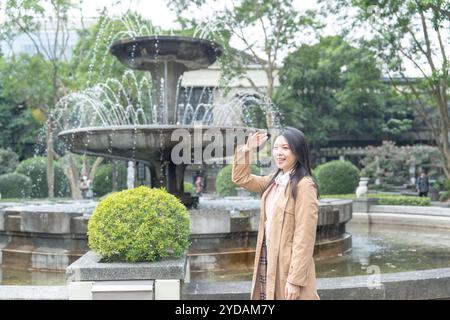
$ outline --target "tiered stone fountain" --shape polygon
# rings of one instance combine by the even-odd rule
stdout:
[[[109,50],[125,65],[130,68],[149,71],[152,77],[154,94],[154,107],[157,124],[74,129],[62,132],[58,135],[72,152],[126,159],[132,158],[144,162],[151,168],[153,187],[165,186],[169,192],[177,196],[188,206],[194,203],[191,195],[184,193],[183,184],[185,164],[174,164],[171,158],[171,151],[178,141],[172,141],[171,136],[174,130],[182,128],[193,134],[196,127],[192,125],[180,125],[180,116],[183,111],[178,109],[178,88],[183,72],[209,67],[223,53],[219,44],[208,40],[173,36],[153,36],[115,41]],[[205,200],[198,210],[191,210],[191,218],[193,226],[193,240],[190,253],[193,270],[230,269],[233,264],[240,270],[244,264],[249,271],[253,265],[254,249],[258,220],[259,203],[255,201],[237,198],[233,200],[227,199]],[[318,257],[324,257],[347,251],[351,248],[351,236],[345,232],[345,223],[351,219],[351,201],[336,201],[332,203],[321,203],[316,251]],[[220,130],[224,148],[231,148],[227,144],[234,143],[233,139],[228,139],[227,135],[238,130],[244,130],[248,133],[257,129],[250,128],[201,125],[199,129],[203,132],[210,129]],[[202,151],[208,142],[203,140],[199,142],[192,139],[191,151]]]

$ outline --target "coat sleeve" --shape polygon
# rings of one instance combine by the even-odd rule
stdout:
[[[318,216],[318,207],[317,192],[312,179],[308,177],[304,177],[299,183],[297,193],[295,204],[295,226],[293,239],[291,261],[287,281],[292,284],[299,286],[306,286],[309,267],[313,258],[314,249]]]
[[[242,145],[237,147],[234,156],[232,166],[232,180],[235,184],[248,190],[252,192],[258,193],[262,194],[270,180],[271,175],[265,176],[259,176],[251,174],[251,152],[246,147]]]

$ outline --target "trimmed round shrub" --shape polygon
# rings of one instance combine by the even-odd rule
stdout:
[[[184,192],[187,193],[191,193],[189,194],[193,195],[195,194],[195,190],[193,184],[188,182],[184,182]]]
[[[16,172],[24,175],[30,178],[32,182],[32,188],[31,197],[36,198],[44,198],[48,197],[47,175],[46,176],[47,168],[47,157],[35,157],[24,160],[20,163],[16,170]],[[61,166],[55,160],[54,165],[54,197],[65,197],[70,196],[70,186],[67,178]]]
[[[233,183],[232,178],[232,165],[225,165],[218,173],[215,182],[216,191],[218,195],[224,197],[229,196],[233,196],[237,195],[236,184]],[[258,174],[260,169],[255,165],[251,165],[251,174]]]
[[[316,178],[320,188],[321,194],[330,194],[328,195],[339,194],[354,193],[359,183],[359,172],[358,168],[348,161],[334,160],[318,166],[314,171],[314,175]]]
[[[96,207],[88,223],[88,240],[90,248],[101,255],[104,261],[149,262],[168,257],[180,257],[189,247],[190,223],[187,209],[177,198],[163,189],[158,189],[141,186],[134,189],[113,193],[104,198]]]
[[[0,175],[0,190],[1,198],[29,198],[31,194],[32,188],[32,182],[30,178],[22,174],[14,173],[7,173],[9,174]]]
[[[0,175],[7,173],[10,173],[14,172],[19,164],[19,157],[16,153],[9,149],[0,149]]]
[[[93,186],[94,196],[101,197],[111,192],[112,192],[112,164],[103,164],[98,167],[96,173],[94,177]],[[118,164],[116,165],[117,171],[117,183],[118,191],[122,190],[127,189],[127,169],[124,165]]]

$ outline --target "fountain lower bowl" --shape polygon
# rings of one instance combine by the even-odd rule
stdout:
[[[205,149],[211,143],[211,136],[215,137],[214,143],[223,146],[220,150],[225,150],[232,157],[235,145],[241,143],[245,143],[245,136],[260,129],[234,126],[222,126],[168,125],[131,125],[129,126],[90,127],[67,130],[61,132],[57,135],[64,143],[69,150],[73,153],[107,157],[126,160],[132,159],[147,162],[153,159],[160,160],[162,156],[166,161],[170,159],[172,149],[176,146],[182,144],[192,152]],[[209,161],[201,154],[203,162]]]

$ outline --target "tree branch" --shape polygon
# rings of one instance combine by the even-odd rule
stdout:
[[[95,174],[99,165],[103,162],[104,158],[102,157],[97,157],[89,173],[89,179],[92,181],[94,181]]]
[[[421,19],[423,32],[427,49],[426,52],[426,56],[429,63],[432,71],[435,72],[436,68],[435,67],[434,62],[432,58],[432,54],[429,36],[428,33],[427,26],[424,14],[421,10],[420,12],[420,15]]]

